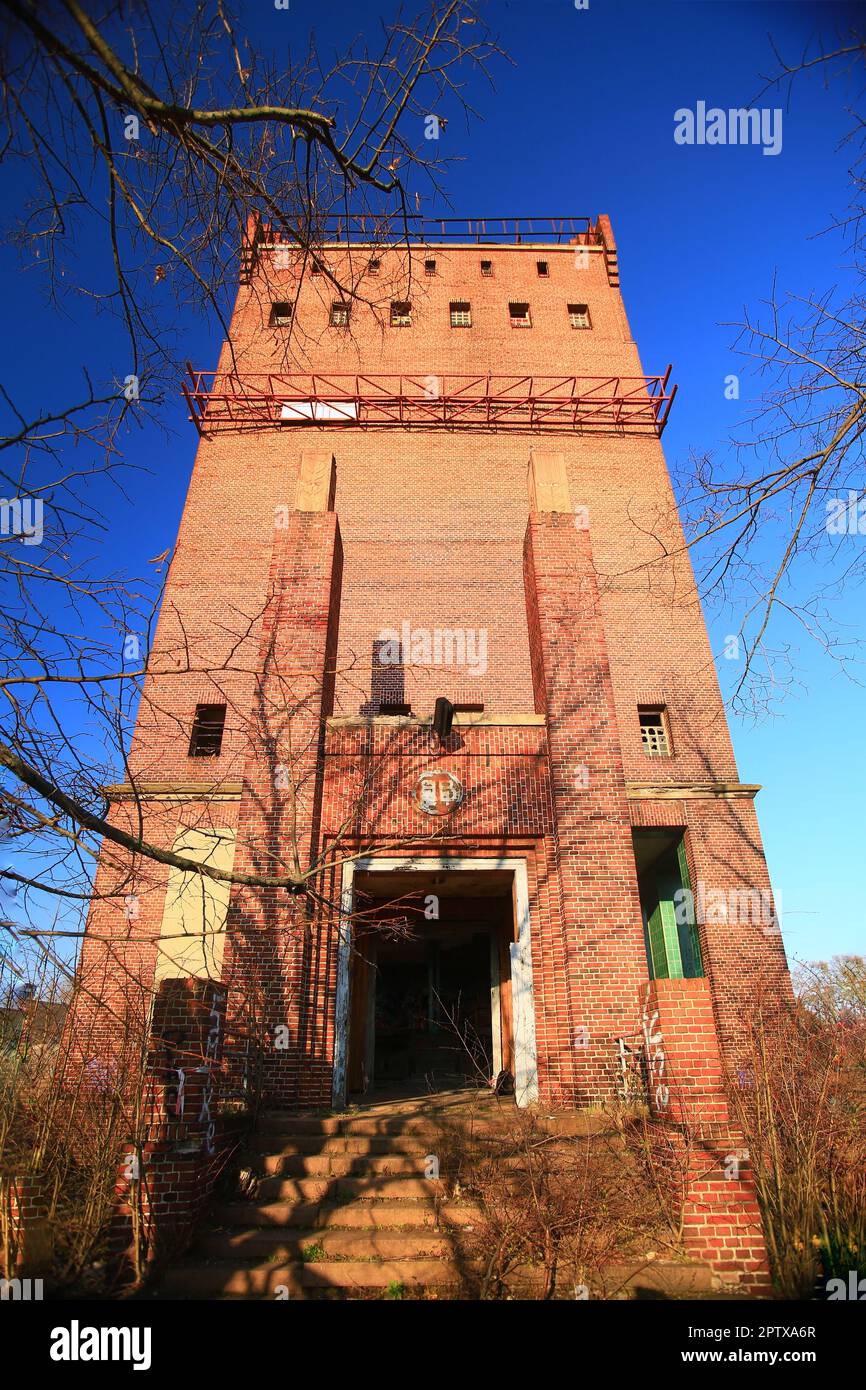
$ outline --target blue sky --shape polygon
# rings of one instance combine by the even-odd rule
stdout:
[[[446,127],[447,151],[460,158],[446,178],[453,215],[609,213],[617,236],[625,303],[646,371],[660,371],[672,361],[679,392],[664,441],[670,467],[686,462],[691,450],[722,449],[753,387],[743,373],[739,403],[724,399],[724,378],[744,366],[731,350],[735,322],[767,296],[775,273],[780,287],[802,293],[847,283],[846,255],[834,237],[814,238],[847,203],[846,157],[836,149],[851,124],[843,109],[857,89],[840,84],[825,90],[819,76],[800,78],[790,94],[764,96],[761,104],[785,107],[783,149],[773,158],[752,147],[681,147],[673,141],[674,113],[680,107],[749,105],[775,64],[768,35],[792,61],[821,34],[827,46],[856,6],[805,3],[627,3],[623,0],[591,0],[588,11],[577,11],[571,0],[495,0],[486,9],[515,65],[495,64],[495,91],[474,80],[468,93],[484,118],[469,129],[457,118]],[[775,718],[754,726],[731,720],[741,779],[763,784],[758,811],[790,955],[804,960],[863,950],[859,805],[866,767],[862,734],[864,692],[796,632],[786,634],[799,644],[796,659],[804,689],[788,698]],[[15,252],[1,246],[0,285],[10,324],[29,324],[29,331],[4,335],[0,380],[22,400],[51,399],[86,366],[98,375],[127,373],[120,342],[108,321],[83,317],[59,333],[52,314],[34,308],[34,271],[22,275]],[[129,458],[149,470],[112,502],[111,562],[141,573],[149,558],[173,544],[194,454],[195,439],[179,400],[166,409],[169,437],[154,430],[130,438]],[[323,47],[333,47],[389,10],[384,0],[292,1],[288,12],[242,0],[238,8],[255,41],[275,51],[302,47],[311,28],[319,31]],[[191,317],[182,327],[182,351],[203,367],[216,363],[218,328]],[[836,611],[837,621],[861,633],[862,592],[847,593]],[[722,613],[711,620],[714,649],[720,649],[734,615]],[[15,177],[6,177],[6,202],[15,199]],[[719,662],[724,689],[735,673]],[[448,213],[448,207],[426,203],[422,211]]]

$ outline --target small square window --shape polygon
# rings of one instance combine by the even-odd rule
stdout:
[[[412,320],[411,304],[407,302],[392,302],[390,313],[390,323],[392,327],[407,327],[411,326]]]
[[[491,260],[482,259],[480,263],[482,276],[487,277],[493,277],[493,264]]]
[[[293,306],[290,302],[274,302],[271,307],[270,320],[270,326],[286,326],[292,324]]]
[[[381,260],[378,258],[371,258],[368,262],[367,269],[368,274],[372,276],[378,275],[380,273],[381,265]]]
[[[450,324],[451,328],[471,327],[471,307],[469,302],[452,302],[450,305]]]
[[[537,273],[539,277],[544,278],[549,277],[549,262],[542,260],[536,262]]]
[[[336,302],[332,304],[330,312],[330,322],[331,326],[342,327],[348,327],[350,318],[350,304],[342,302]]]
[[[643,749],[648,757],[671,757],[671,748],[665,707],[639,707],[638,711]]]
[[[567,307],[570,326],[574,329],[589,329],[591,325],[588,307],[586,304],[569,304]]]
[[[429,258],[424,260],[424,271],[426,276],[435,276],[437,267],[437,264],[435,258]]]
[[[517,328],[529,328],[531,324],[530,312],[528,303],[519,303],[511,302],[509,305],[509,314],[511,326]]]
[[[198,704],[196,708],[189,748],[188,757],[218,757],[221,751],[226,713],[226,704]]]

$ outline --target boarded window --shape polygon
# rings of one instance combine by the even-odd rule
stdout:
[[[407,302],[393,302],[391,305],[390,322],[392,327],[406,327],[411,326],[412,321],[411,304]]]
[[[469,302],[452,302],[450,305],[450,324],[452,328],[471,327],[471,307]]]
[[[271,307],[270,322],[270,326],[286,326],[292,323],[293,307],[291,303],[287,302],[274,302]]]
[[[219,980],[221,975],[230,889],[230,883],[172,867],[169,871],[156,963],[155,984],[165,979],[191,976]],[[232,871],[235,846],[235,830],[222,828],[207,831],[194,829],[181,830],[172,848],[176,854],[227,873]]]
[[[344,327],[348,327],[350,316],[350,305],[342,302],[337,302],[331,305],[330,318],[331,326]]]
[[[226,704],[201,704],[196,706],[188,753],[189,757],[218,757],[221,751],[226,712]]]

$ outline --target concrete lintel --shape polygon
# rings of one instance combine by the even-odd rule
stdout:
[[[699,782],[678,785],[626,783],[627,798],[638,800],[645,799],[674,800],[697,799],[753,799],[761,788],[760,784],[745,784],[737,782]]]
[[[375,727],[417,729],[432,726],[432,716],[418,717],[411,715],[377,715],[373,716],[329,716],[326,721],[328,729],[359,728]],[[481,727],[544,727],[546,720],[545,715],[535,713],[511,715],[502,715],[479,713],[455,713],[453,725],[460,728]]]
[[[149,800],[183,800],[200,798],[210,800],[238,800],[242,793],[242,782],[173,784],[165,782],[142,782],[135,785],[124,783],[103,786],[102,791],[107,798],[112,801],[139,798]]]

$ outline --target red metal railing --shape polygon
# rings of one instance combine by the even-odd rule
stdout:
[[[330,242],[360,241],[381,245],[406,243],[461,242],[504,244],[537,241],[556,244],[602,244],[601,233],[589,217],[569,215],[524,217],[436,218],[412,214],[404,218],[397,214],[360,214],[356,215],[329,215],[291,229],[284,229],[259,221],[250,237],[257,246],[287,243],[314,245]]]
[[[189,381],[182,384],[192,420],[201,434],[222,430],[301,426],[378,428],[441,427],[468,429],[552,430],[582,432],[663,433],[677,387],[669,387],[670,365],[663,376],[559,376],[419,373],[405,374],[315,373],[223,373],[196,371],[188,364]]]

